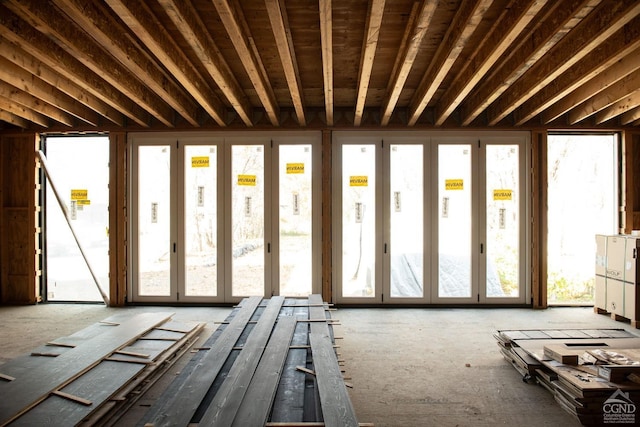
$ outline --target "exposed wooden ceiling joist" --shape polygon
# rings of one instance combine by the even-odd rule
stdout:
[[[578,105],[595,95],[606,89],[634,71],[640,69],[640,50],[636,50],[620,60],[616,63],[602,72],[586,83],[575,90],[570,94],[561,99],[541,114],[541,121],[544,123],[549,123],[565,114]]]
[[[411,103],[408,123],[414,125],[451,69],[476,29],[493,0],[464,0],[436,53],[421,81]]]
[[[23,20],[20,19],[9,10],[0,4],[0,30],[4,37],[66,78],[75,82],[98,98],[124,114],[140,126],[148,127],[150,123],[149,114],[133,101],[110,85],[96,73],[90,70],[77,58],[65,51],[53,40],[36,30]]]
[[[435,121],[436,125],[442,125],[472,90],[490,70],[496,62],[533,19],[546,3],[546,0],[530,1],[514,0],[497,21],[490,34],[485,40],[480,48],[475,53],[470,65],[464,69],[464,73],[458,77],[441,98],[437,105]]]
[[[94,112],[87,111],[83,109],[75,115],[86,122],[97,126],[100,122],[96,114],[103,117],[118,126],[124,126],[124,117],[118,110],[107,104],[76,84],[75,82],[58,73],[53,69],[22,50],[18,47],[0,37],[0,56],[18,66],[33,78],[37,78],[42,80],[77,102],[82,104]],[[56,100],[54,100],[53,105],[58,105],[57,100],[63,98],[59,95],[55,95],[55,91],[52,91],[51,96],[55,96]],[[72,111],[75,109],[71,108],[65,111]],[[64,108],[64,102],[60,106]],[[10,83],[9,79],[4,80]],[[37,93],[31,92],[37,96]]]
[[[20,89],[23,94],[23,100],[25,95],[33,99],[36,102],[28,102],[34,105],[34,110],[42,113],[53,119],[70,127],[74,126],[74,121],[72,115],[81,120],[95,126],[99,123],[98,115],[87,107],[37,77],[6,59],[0,57],[0,81],[7,85],[11,85],[16,88]],[[47,105],[52,108],[46,108]]]
[[[596,124],[601,124],[614,117],[633,110],[640,106],[640,88],[632,92],[623,99],[618,101],[596,114],[595,119]]]
[[[403,40],[407,41],[403,44],[403,48],[398,51],[395,70],[390,79],[385,99],[382,106],[381,123],[384,126],[388,125],[399,98],[401,92],[411,71],[423,39],[427,33],[429,25],[438,5],[438,1],[424,1],[415,14],[415,17],[407,27]]]
[[[547,53],[544,61],[539,61],[532,67],[503,94],[488,110],[488,124],[495,125],[545,87],[596,48],[637,15],[640,10],[640,3],[634,0],[605,0]]]
[[[244,67],[272,124],[278,127],[279,119],[279,112],[273,91],[257,51],[252,43],[250,34],[247,34],[245,30],[244,18],[240,7],[234,0],[213,0],[214,4]]]
[[[54,0],[55,4],[75,22],[81,25],[105,50],[126,67],[133,76],[145,76],[144,83],[151,89],[158,94],[179,114],[195,127],[199,126],[197,118],[198,114],[195,102],[186,94],[182,87],[175,84],[173,80],[168,79],[158,65],[145,55],[141,48],[128,37],[126,30],[120,23],[105,12],[104,6],[100,7],[95,4],[81,0]]]
[[[72,25],[66,18],[53,7],[45,7],[37,0],[14,0],[4,3],[15,13],[34,25],[40,32],[58,40],[60,45],[71,55],[84,58],[84,64],[116,88],[145,109],[165,126],[174,127],[174,114],[170,107],[164,102],[160,95],[154,92],[119,62],[105,53],[101,47],[91,39],[86,37],[86,33],[80,27]]]
[[[627,125],[632,123],[636,124],[634,123],[640,120],[640,107],[636,107],[636,108],[630,110],[624,113],[620,116],[620,120],[622,124]]]
[[[265,0],[266,5],[280,58],[285,74],[290,94],[294,107],[299,125],[306,126],[306,121],[304,109],[304,101],[302,84],[297,61],[286,9],[284,0]]]
[[[10,97],[0,96],[0,110],[3,110],[12,115],[31,122],[43,128],[47,128],[50,124],[50,120],[44,115],[13,101]]]
[[[572,109],[569,114],[569,124],[575,124],[603,110],[617,102],[622,100],[628,95],[636,90],[640,85],[640,71],[635,71],[606,89]]]
[[[360,126],[364,112],[371,74],[380,33],[385,4],[385,0],[373,0],[369,5],[366,23],[365,35],[361,52],[360,67],[358,75],[358,82],[355,111],[354,126]]]
[[[534,126],[617,128],[639,126],[637,99],[640,41],[640,3],[636,0],[393,0],[340,0],[161,0],[138,2],[119,0],[8,0],[0,2],[0,79],[0,129],[34,129],[55,132],[151,129],[280,128],[356,127],[431,128],[470,127],[530,128]]]
[[[560,75],[550,84],[529,98],[514,114],[515,123],[525,123],[592,79],[615,66],[622,60],[637,51],[640,47],[640,15],[630,21],[569,69],[567,73]],[[640,12],[640,8],[636,8],[636,14]]]
[[[333,39],[332,10],[332,0],[324,0],[319,2],[319,12],[321,41],[323,78],[326,122],[328,126],[333,126],[334,120],[333,74]]]
[[[182,35],[185,39],[228,100],[243,122],[248,126],[252,126],[251,111],[251,106],[237,80],[231,71],[226,61],[220,52],[190,1],[159,0],[159,3],[176,26],[181,29]]]
[[[105,0],[108,5],[117,13],[120,18],[141,41],[172,74],[177,80],[215,121],[219,126],[225,126],[224,106],[211,88],[171,37],[144,2],[134,2],[122,0]]]
[[[563,2],[547,2],[547,9],[542,11],[536,24],[529,35],[522,38],[510,48],[508,56],[488,75],[486,79],[478,84],[470,94],[466,103],[461,106],[460,111],[461,124],[468,126],[534,64],[539,60],[567,33],[602,0],[568,0]]]
[[[5,110],[0,107],[0,120],[1,120],[10,124],[18,127],[22,129],[28,129],[30,121],[17,116],[10,112]]]

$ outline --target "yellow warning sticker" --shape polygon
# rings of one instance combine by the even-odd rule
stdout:
[[[446,179],[445,182],[445,190],[462,190],[464,189],[463,184],[463,179]]]
[[[88,190],[84,189],[72,189],[71,192],[71,200],[86,200],[88,197]]]
[[[368,186],[368,176],[350,176],[350,186],[362,186],[364,187]]]
[[[209,166],[209,156],[193,156],[191,160],[191,164],[192,168],[208,168]]]
[[[286,173],[289,174],[304,174],[304,163],[287,163],[286,166]]]
[[[493,199],[496,200],[512,200],[512,190],[510,189],[494,189],[493,194]]]
[[[256,175],[238,175],[238,178],[237,185],[242,186],[256,186]]]
[[[81,199],[81,200],[77,200],[77,205],[80,206],[89,206],[91,204],[89,199]]]

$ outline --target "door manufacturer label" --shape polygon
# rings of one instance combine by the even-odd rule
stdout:
[[[238,175],[237,185],[242,186],[256,186],[256,175]]]
[[[510,189],[494,189],[493,194],[494,201],[495,200],[506,200],[508,201],[512,200],[512,190]]]
[[[191,164],[192,168],[208,168],[210,164],[210,160],[209,156],[193,156],[191,160]]]
[[[364,187],[368,186],[368,176],[350,176],[350,181],[349,179],[350,185],[351,187],[355,187],[359,186]]]
[[[289,174],[304,174],[304,171],[305,167],[304,163],[287,163],[286,166],[286,173]]]
[[[463,179],[446,179],[445,182],[445,190],[463,190],[464,188]]]

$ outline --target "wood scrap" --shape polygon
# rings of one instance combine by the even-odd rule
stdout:
[[[67,393],[63,392],[59,390],[54,390],[51,394],[58,396],[77,403],[87,406],[90,406],[94,403],[89,400]]]

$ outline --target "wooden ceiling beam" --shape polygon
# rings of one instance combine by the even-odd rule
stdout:
[[[136,103],[109,84],[96,73],[88,69],[75,57],[64,50],[45,35],[37,31],[23,20],[19,18],[0,3],[0,28],[4,37],[32,56],[37,58],[43,63],[65,78],[74,82],[79,86],[126,116],[139,125],[145,127],[149,126],[150,115]]]
[[[488,125],[495,125],[520,106],[596,48],[637,15],[640,10],[640,3],[635,0],[605,0],[595,9],[547,53],[544,61],[539,61],[532,67],[493,103],[487,110]]]
[[[60,91],[55,87],[45,82],[35,75],[23,69],[0,55],[0,79],[13,87],[22,90],[40,100],[50,106],[56,106],[56,111],[51,111],[51,114],[58,114],[58,118],[51,116],[43,111],[33,108],[33,109],[69,126],[73,125],[72,115],[94,126],[99,123],[99,115],[95,112],[79,102]]]
[[[0,109],[0,120],[10,124],[14,125],[23,129],[28,129],[30,122],[10,112]]]
[[[541,113],[541,123],[549,123],[557,119],[569,111],[577,105],[587,100],[591,96],[600,93],[619,81],[627,75],[632,73],[640,68],[640,50],[636,50],[631,53],[584,84],[576,89],[570,94],[554,103],[550,108]]]
[[[567,0],[562,2],[552,2],[530,34],[522,39],[515,47],[509,49],[509,53],[505,60],[497,65],[490,75],[482,82],[477,85],[460,106],[460,118],[463,126],[468,126],[533,65],[538,61],[560,40],[603,0]]]
[[[605,109],[615,103],[622,100],[627,96],[632,93],[640,87],[640,71],[635,71],[611,86],[585,101],[569,112],[569,124],[575,124]]]
[[[360,126],[364,112],[369,84],[374,61],[384,12],[385,0],[372,0],[369,5],[366,22],[365,34],[361,51],[361,56],[358,77],[358,89],[356,99],[354,126]]]
[[[301,126],[306,126],[306,121],[304,109],[303,90],[296,57],[287,14],[286,7],[283,0],[265,0],[265,2],[281,63],[282,64],[298,123]]]
[[[441,126],[472,90],[491,69],[499,59],[534,18],[548,1],[530,1],[513,0],[510,5],[496,22],[487,38],[483,43],[479,51],[475,53],[470,67],[467,67],[462,75],[456,77],[449,88],[437,103],[436,110],[435,125]]]
[[[191,2],[186,0],[158,0],[158,2],[172,22],[180,29],[183,36],[212,78],[246,126],[252,126],[251,113],[252,108],[244,92],[198,14]]]
[[[251,35],[247,33],[244,15],[239,4],[234,0],[232,5],[229,0],[213,0],[216,9],[241,61],[244,68],[247,73],[272,125],[277,127],[279,123],[279,108],[272,88],[260,57],[254,44]]]
[[[323,71],[324,94],[326,122],[328,126],[333,126],[334,122],[333,67],[333,41],[332,32],[333,28],[332,17],[332,0],[324,0],[319,2],[319,16],[320,22],[321,44]]]
[[[170,106],[157,94],[150,90],[139,78],[145,78],[145,76],[137,76],[133,74],[119,62],[109,55],[85,32],[68,20],[64,14],[51,7],[43,7],[39,0],[11,0],[4,3],[17,14],[28,21],[44,34],[55,39],[60,46],[70,54],[80,58],[85,65],[123,93],[140,105],[167,127],[174,127],[174,113]]]
[[[89,108],[93,112],[79,112],[82,116],[75,115],[90,124],[97,125],[99,121],[94,114],[96,114],[107,119],[118,126],[124,126],[124,116],[119,111],[98,98],[84,89],[68,78],[62,75],[15,45],[0,37],[0,55],[27,72],[56,88],[73,100]],[[70,110],[70,114],[75,114]]]
[[[152,60],[128,34],[125,27],[116,20],[103,5],[84,0],[52,0],[73,21],[82,27],[107,52],[115,58],[128,69],[130,73],[137,77],[156,94],[167,103],[179,114],[193,126],[198,127],[198,106],[173,79],[168,78],[156,62]]]
[[[205,80],[167,32],[145,2],[134,2],[123,0],[105,0],[109,6],[175,78],[216,122],[219,126],[226,126],[225,119],[225,106]]]
[[[3,110],[16,116],[45,128],[50,128],[50,122],[49,118],[42,114],[34,111],[26,107],[15,102],[10,98],[0,96],[0,110]]]
[[[413,65],[423,39],[426,34],[435,11],[438,5],[439,1],[424,0],[420,6],[412,25],[408,25],[404,37],[406,42],[401,50],[399,50],[396,62],[398,65],[391,77],[389,87],[386,94],[381,111],[381,124],[384,126],[388,125],[402,90],[405,84]]]
[[[640,107],[637,107],[624,113],[620,116],[620,120],[622,125],[628,125],[632,124],[637,126],[638,125],[636,121],[640,120]]]
[[[29,93],[15,87],[3,81],[1,81],[3,77],[0,77],[0,96],[9,99],[23,107],[38,113],[71,128],[74,124],[73,116],[46,102]],[[2,65],[0,65],[1,70]]]
[[[483,17],[493,0],[463,0],[456,14],[426,71],[410,103],[408,124],[413,127],[449,72],[480,23]]]
[[[640,47],[640,16],[637,16],[605,41],[580,61],[535,94],[524,104],[514,111],[514,119],[517,125],[523,124],[532,119],[561,99],[575,91],[610,68],[615,66],[624,58],[635,53]]]
[[[596,114],[595,119],[596,124],[601,124],[625,113],[633,110],[640,106],[640,86],[634,92],[629,94],[629,95]]]

